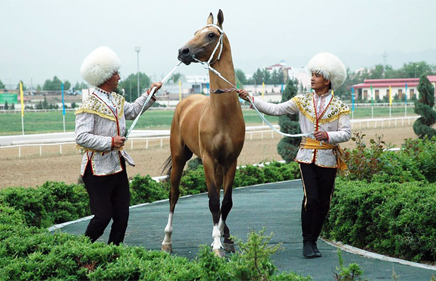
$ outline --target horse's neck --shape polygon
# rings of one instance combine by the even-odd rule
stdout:
[[[223,77],[231,83],[231,84],[224,80],[211,70],[209,71],[210,83],[210,89],[215,90],[219,89],[225,91],[224,93],[218,94],[210,93],[210,100],[211,106],[216,108],[220,110],[220,112],[227,112],[227,114],[235,111],[233,107],[240,107],[238,100],[237,95],[234,91],[230,92],[226,92],[227,89],[233,89],[235,84],[235,73],[232,59],[231,55],[230,50],[226,50],[222,55],[220,60],[215,62],[212,66],[215,70],[219,72]]]

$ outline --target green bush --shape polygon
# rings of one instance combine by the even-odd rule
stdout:
[[[429,184],[425,182],[387,183],[368,183],[364,181],[353,181],[337,180],[332,203],[332,207],[324,228],[326,237],[347,243],[357,247],[367,249],[397,257],[415,261],[427,261],[434,262],[436,258],[436,229],[432,226],[436,220],[436,205],[433,200],[436,196],[436,184]]]
[[[180,184],[181,195],[193,194],[197,194],[205,192],[207,192],[206,180],[205,179],[204,173],[204,169],[202,165],[198,165],[196,169],[190,170],[185,171],[182,176],[180,183]]]
[[[348,180],[365,180],[369,182],[405,182],[425,180],[425,177],[421,171],[418,162],[414,159],[408,156],[411,150],[397,152],[389,151],[389,146],[382,140],[382,136],[376,135],[376,139],[370,139],[370,145],[368,148],[363,139],[366,136],[360,132],[354,132],[352,139],[356,144],[356,148],[352,150],[345,150],[345,160],[349,169]]]
[[[3,205],[12,207],[20,211],[24,215],[25,221],[28,226],[34,226],[38,227],[49,226],[53,223],[48,215],[44,204],[45,204],[41,191],[37,189],[20,187],[10,188],[3,189],[0,193],[0,201]]]
[[[235,175],[234,186],[237,187],[248,186],[253,185],[260,184],[265,182],[265,178],[264,174],[263,169],[260,169],[252,165],[248,165],[246,166],[241,168],[237,170]]]
[[[152,202],[163,199],[168,197],[168,191],[164,185],[160,184],[154,180],[148,175],[141,177],[140,175],[136,175],[133,179],[130,184],[130,189],[131,197],[130,204],[133,205],[139,204],[141,203]]]
[[[88,196],[83,186],[74,184],[68,185],[62,182],[46,182],[41,186],[34,188],[14,187],[1,190],[0,195],[0,200],[4,205],[13,207],[17,210],[21,211],[25,218],[25,222],[28,226],[43,227],[48,227],[55,224],[80,218],[90,214],[90,210],[88,202]]]
[[[436,136],[430,139],[426,138],[420,139],[406,139],[402,147],[401,153],[406,158],[410,159],[410,161],[414,162],[418,169],[425,177],[429,182],[436,182],[436,165],[434,165],[436,157]]]
[[[56,224],[77,219],[86,216],[90,214],[90,209],[88,201],[89,197],[86,190],[83,185],[70,184],[66,184],[63,182],[52,182],[48,181],[37,188],[41,195],[45,208],[47,214],[50,219],[50,221]]]
[[[0,280],[48,280],[52,279],[61,280],[311,280],[309,277],[305,278],[293,273],[282,272],[276,275],[276,269],[271,260],[271,256],[281,245],[269,245],[270,237],[264,237],[262,232],[249,234],[247,243],[237,242],[241,250],[227,258],[222,258],[215,256],[208,246],[203,246],[197,258],[193,260],[168,254],[160,251],[149,251],[141,247],[132,247],[109,245],[102,243],[91,243],[89,239],[84,236],[74,236],[63,233],[49,234],[41,229],[40,232],[25,236],[13,235],[4,239],[0,245]],[[5,210],[12,213],[14,210]]]

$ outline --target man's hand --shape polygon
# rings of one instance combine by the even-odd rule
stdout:
[[[119,149],[124,146],[124,143],[126,139],[127,138],[123,137],[117,135],[113,137],[113,149]]]
[[[249,97],[250,99],[250,97],[247,91],[243,89],[238,89],[237,92],[240,98],[248,102],[250,102]]]
[[[318,141],[326,141],[328,140],[328,136],[327,132],[323,131],[315,131],[314,134],[315,139]]]
[[[149,90],[148,89],[148,93],[152,93],[151,92],[154,87],[156,87],[156,89],[154,93],[155,94],[162,86],[162,82],[156,82],[152,83],[152,84]]]

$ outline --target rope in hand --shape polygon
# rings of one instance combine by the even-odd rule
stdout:
[[[127,131],[125,136],[126,140],[135,126],[139,118],[147,105],[154,94],[156,90],[156,87],[153,87],[151,91],[143,105],[139,115],[136,117],[128,131]],[[165,76],[161,82],[163,83],[167,82],[166,81],[170,76],[177,68],[182,62],[180,60],[175,67]]]
[[[274,131],[279,134],[286,137],[303,137],[311,135],[311,133],[291,134],[284,133],[279,130],[276,129],[263,115],[257,108],[252,99],[250,95],[249,96],[249,101],[252,106],[256,111],[261,119]],[[194,56],[194,60],[195,60],[201,64],[202,64],[205,69],[209,69],[210,70],[216,74],[222,79],[233,87],[231,90],[234,91],[238,91],[237,87],[230,82],[225,78],[216,70],[206,62],[201,61],[197,59]],[[227,92],[231,89],[225,89],[225,92]],[[216,91],[218,90],[214,90],[214,92]]]

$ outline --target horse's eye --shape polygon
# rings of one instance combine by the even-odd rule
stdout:
[[[214,38],[215,36],[215,34],[213,33],[209,33],[208,36],[210,38]]]

